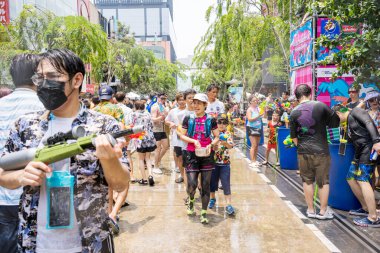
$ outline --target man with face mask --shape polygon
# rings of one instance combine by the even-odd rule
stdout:
[[[121,144],[111,146],[104,134],[119,131],[120,127],[117,121],[112,117],[89,110],[79,102],[79,93],[85,71],[83,61],[71,51],[64,49],[54,49],[41,54],[41,61],[32,79],[37,88],[37,95],[47,110],[22,116],[13,125],[3,155],[24,149],[35,148],[44,146],[42,140],[58,132],[66,132],[79,125],[85,128],[86,134],[97,134],[95,141],[96,148],[92,148],[81,154],[49,165],[39,162],[30,162],[24,169],[16,171],[0,171],[0,185],[10,189],[14,189],[23,186],[23,193],[21,197],[19,213],[20,221],[18,235],[18,244],[19,252],[60,252],[114,252],[113,239],[108,227],[108,188],[112,187],[115,191],[121,192],[127,187],[129,180],[129,174],[122,155]],[[68,175],[73,181],[73,191],[65,192],[56,191],[47,184],[52,175]],[[55,224],[61,222],[61,216],[54,216],[56,212],[64,216],[64,221],[69,220],[71,225],[59,226]],[[75,211],[62,213],[60,208],[66,208],[71,205]],[[54,198],[60,199],[55,207],[52,202]],[[55,220],[51,217],[60,218]]]

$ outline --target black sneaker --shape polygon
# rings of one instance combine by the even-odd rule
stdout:
[[[151,176],[148,177],[149,186],[154,186],[155,183],[153,177]]]
[[[149,183],[147,182],[149,181],[145,180],[142,179],[137,182],[141,185],[146,185]]]

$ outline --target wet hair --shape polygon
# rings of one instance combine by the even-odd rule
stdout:
[[[51,49],[41,54],[41,60],[48,60],[57,71],[62,74],[65,72],[68,74],[70,80],[71,79],[78,73],[82,73],[83,77],[85,74],[85,69],[83,61],[75,54],[71,51],[67,49]],[[82,86],[82,84],[79,88],[79,92],[81,90]]]
[[[219,92],[220,88],[217,84],[212,84],[208,85],[208,87],[206,89],[207,92],[209,92],[213,90],[215,87]]]
[[[33,75],[34,75],[36,71],[41,58],[39,55],[31,54],[20,54],[13,57],[10,67],[10,72],[13,82],[16,87],[18,87],[26,85],[30,86],[34,86],[34,85],[31,79]]]
[[[281,111],[279,110],[274,110],[272,116],[275,114],[279,115],[280,116],[281,115]]]
[[[229,111],[232,107],[232,105],[227,103],[225,105],[225,111]]]
[[[302,98],[303,97],[309,97],[311,95],[311,91],[312,91],[310,87],[309,86],[305,84],[302,84],[298,86],[297,87],[295,90],[295,95],[297,99],[298,100]]]
[[[184,94],[182,92],[178,92],[175,97],[175,99],[177,102],[180,98],[184,98]]]
[[[168,95],[164,92],[161,92],[157,94],[158,97],[165,96],[166,96]]]
[[[126,96],[126,94],[124,92],[120,91],[115,94],[115,99],[118,101],[116,102],[122,103],[124,100]]]
[[[84,98],[83,103],[87,109],[90,109],[91,105],[90,101],[88,100],[90,99],[85,99]]]
[[[98,96],[94,96],[92,99],[92,103],[95,105],[99,104],[100,102],[100,98]]]
[[[290,95],[290,92],[289,91],[285,91],[282,93],[288,96]]]
[[[185,90],[184,94],[183,92],[184,96],[185,101],[187,97],[187,96],[191,94],[195,95],[196,94],[198,93],[193,89],[190,88],[190,89]]]
[[[145,110],[145,103],[143,101],[139,100],[135,102],[134,105],[135,109],[138,110]]]

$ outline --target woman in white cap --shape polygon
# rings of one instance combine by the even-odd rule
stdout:
[[[202,188],[201,192],[202,206],[201,216],[200,219],[202,224],[207,224],[208,220],[206,216],[210,197],[210,184],[212,172],[214,168],[214,152],[212,151],[212,147],[216,146],[219,140],[219,131],[218,131],[216,119],[205,113],[208,102],[207,95],[198,93],[193,97],[193,104],[195,115],[187,116],[183,119],[181,134],[182,132],[181,139],[187,143],[186,162],[187,186],[187,192],[189,196],[189,200],[187,210],[188,215],[194,215],[194,204],[195,200],[194,196],[198,185],[198,176],[201,175],[201,184]],[[211,133],[215,137],[211,140]]]

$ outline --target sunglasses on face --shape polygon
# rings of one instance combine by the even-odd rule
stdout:
[[[349,94],[353,94],[358,93],[357,91],[349,91]]]
[[[376,98],[372,98],[367,101],[371,103],[373,102],[377,102],[377,99]]]

